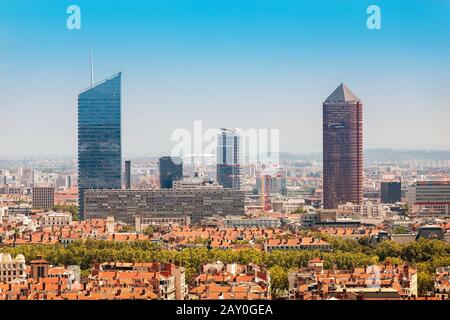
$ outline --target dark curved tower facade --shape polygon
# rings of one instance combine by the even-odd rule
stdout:
[[[325,209],[334,209],[340,204],[344,204],[348,202],[355,204],[361,204],[363,195],[363,106],[361,100],[356,97],[344,84],[340,84],[336,89],[326,100],[323,104],[323,204]]]

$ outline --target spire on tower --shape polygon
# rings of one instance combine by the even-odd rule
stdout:
[[[92,48],[92,44],[90,44],[90,64],[91,72],[89,73],[91,73],[90,77],[91,75],[91,88],[93,87],[94,83],[94,70],[93,59]]]

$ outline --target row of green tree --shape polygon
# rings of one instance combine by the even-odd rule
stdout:
[[[150,241],[119,242],[95,240],[77,241],[66,246],[60,245],[26,245],[15,247],[2,247],[0,252],[7,252],[13,255],[24,254],[27,261],[42,257],[54,265],[79,265],[81,269],[87,271],[96,263],[111,261],[142,262],[161,261],[172,262],[185,267],[188,279],[192,279],[196,274],[201,264],[215,261],[234,262],[245,264],[250,263],[265,265],[270,269],[272,281],[272,288],[275,295],[287,289],[287,274],[290,270],[306,266],[309,260],[316,257],[323,258],[325,268],[330,268],[334,266],[339,269],[347,269],[388,262],[394,264],[400,264],[406,261],[417,266],[419,273],[419,289],[422,295],[432,290],[434,281],[433,277],[436,268],[442,266],[450,266],[450,246],[443,241],[422,239],[408,244],[401,244],[391,241],[384,241],[374,246],[366,245],[364,239],[357,241],[325,236],[333,247],[333,252],[305,251],[278,251],[266,252],[256,249],[249,248],[236,250],[227,250],[200,248],[191,248],[180,250],[167,250]]]

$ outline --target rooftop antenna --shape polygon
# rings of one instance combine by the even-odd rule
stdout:
[[[94,83],[94,72],[93,59],[92,48],[92,44],[90,44],[90,61],[91,75],[91,79],[90,77],[91,83],[91,88],[93,87]]]

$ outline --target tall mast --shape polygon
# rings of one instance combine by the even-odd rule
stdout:
[[[90,44],[90,60],[91,76],[91,88],[93,87],[94,83],[94,70],[93,59],[92,48],[92,44]]]

